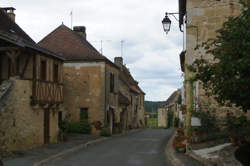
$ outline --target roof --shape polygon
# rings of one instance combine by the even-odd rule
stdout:
[[[60,56],[66,59],[66,61],[72,62],[87,61],[105,61],[114,66],[117,68],[119,68],[115,65],[109,60],[104,56],[99,53],[88,41],[66,26],[62,24],[49,34],[41,40],[38,44],[43,47],[56,53]]]
[[[59,57],[52,52],[48,50],[37,45],[21,28],[13,21],[11,19],[8,15],[3,8],[0,8],[0,20],[1,24],[0,29],[0,39],[21,47],[29,48],[34,50],[45,54],[61,60],[65,60],[63,58]]]
[[[145,94],[141,89],[139,86],[137,81],[135,80],[134,79],[128,68],[126,66],[122,65],[122,68],[120,72],[120,76],[119,76],[122,81],[129,87],[131,91],[138,94],[142,94],[145,95]]]
[[[179,97],[181,91],[180,90],[179,88],[178,90],[174,91],[171,95],[167,100],[165,104],[163,105],[169,105],[177,102],[178,101],[178,97]]]
[[[7,33],[11,34],[9,35],[17,36],[21,38],[27,42],[35,44],[35,43],[21,28],[13,21],[11,19],[8,15],[3,8],[0,8],[0,18],[1,22],[0,31]]]

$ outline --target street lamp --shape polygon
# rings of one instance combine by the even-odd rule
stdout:
[[[171,25],[171,21],[168,16],[169,15],[173,16],[179,23],[179,21],[175,16],[175,14],[180,14],[178,13],[168,13],[166,12],[165,16],[162,21],[163,29],[166,33],[167,35],[170,30]]]
[[[171,21],[168,16],[168,14],[167,12],[163,20],[162,21],[163,29],[166,33],[167,35],[170,30],[171,25]]]

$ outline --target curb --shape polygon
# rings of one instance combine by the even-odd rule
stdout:
[[[175,135],[176,137],[177,132],[175,130],[174,133],[170,139],[169,140],[165,149],[165,154],[166,156],[169,160],[173,166],[185,166],[185,165],[181,160],[176,157],[174,153],[175,153],[175,152],[172,146]]]
[[[48,162],[62,156],[67,154],[70,153],[80,150],[80,149],[88,147],[90,145],[92,145],[103,141],[109,139],[105,137],[106,138],[95,139],[97,140],[90,141],[86,143],[78,145],[70,149],[68,149],[64,151],[51,156],[38,162],[33,164],[33,166],[41,166],[47,162]]]
[[[187,153],[186,154],[192,158],[197,161],[201,164],[203,165],[201,166],[213,166],[217,163],[215,163],[207,159],[201,158],[201,157],[197,155],[193,152],[191,150]]]

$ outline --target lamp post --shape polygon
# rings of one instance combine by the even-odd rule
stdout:
[[[186,81],[188,82],[186,84],[186,88],[187,94],[186,92],[187,105],[186,116],[185,136],[189,136],[190,135],[191,119],[192,101],[192,85],[191,81]],[[171,21],[168,16],[173,16],[179,23],[179,21],[175,16],[175,15],[179,15],[183,13],[167,13],[166,11],[165,16],[162,21],[163,29],[166,33],[167,35],[170,30],[171,26]],[[191,74],[188,70],[187,67],[185,67],[186,79],[189,80],[189,78]],[[181,29],[181,27],[180,27],[180,31],[183,32],[183,52],[184,50],[184,30]]]

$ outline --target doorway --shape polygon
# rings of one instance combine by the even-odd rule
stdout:
[[[48,144],[50,141],[50,114],[49,109],[44,109],[44,144]]]

